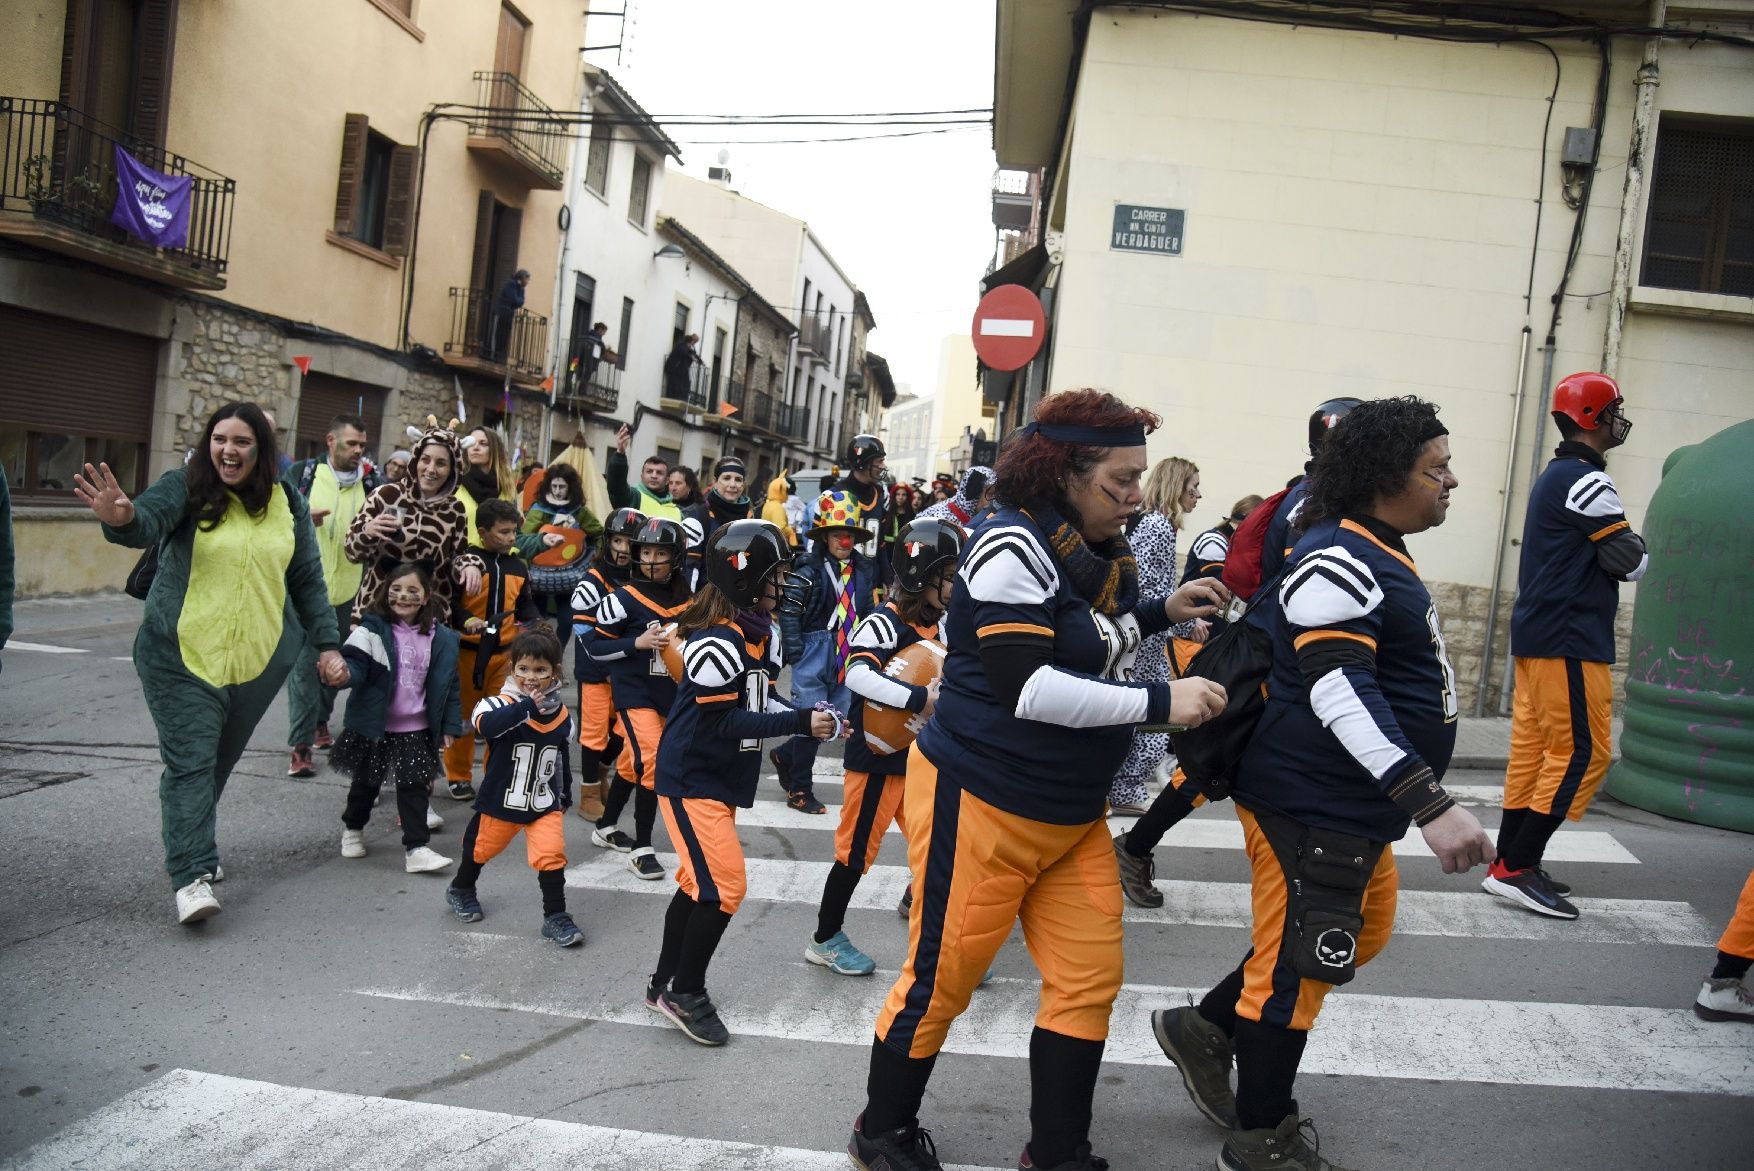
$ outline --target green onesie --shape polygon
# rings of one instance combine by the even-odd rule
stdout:
[[[306,500],[277,484],[262,516],[251,516],[235,495],[221,523],[204,533],[189,514],[186,474],[180,468],[165,475],[134,499],[135,518],[123,527],[102,526],[107,541],[142,549],[162,542],[157,569],[135,641],[133,659],[157,733],[163,768],[160,789],[165,864],[175,890],[215,871],[219,864],[216,834],[216,803],[257,724],[280,690],[307,634],[320,650],[338,649],[338,637]]]

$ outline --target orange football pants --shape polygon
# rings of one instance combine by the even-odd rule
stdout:
[[[836,860],[849,867],[858,866],[861,874],[867,873],[879,854],[883,838],[890,825],[901,819],[905,786],[905,775],[878,775],[848,770],[844,776],[842,805],[836,835]]]
[[[1563,816],[1572,822],[1581,819],[1611,764],[1611,716],[1612,686],[1608,664],[1574,659],[1516,657],[1511,738],[1503,807]]]
[[[1754,871],[1751,871],[1739,897],[1735,912],[1718,943],[1718,950],[1728,955],[1754,959]]]
[[[606,681],[579,684],[578,718],[579,722],[579,745],[600,754],[607,748],[612,724],[615,717],[611,684]],[[594,776],[582,779],[588,783],[596,781]]]
[[[666,828],[679,856],[676,878],[681,890],[698,904],[715,904],[727,915],[736,913],[747,892],[747,875],[743,850],[736,831],[735,807],[726,802],[700,798],[663,797],[658,803]]]
[[[1113,1002],[1123,981],[1122,898],[1112,843],[1106,821],[1057,826],[1005,812],[964,791],[916,751],[910,760],[904,800],[910,821],[909,856],[915,899],[909,921],[908,957],[875,1023],[877,1037],[894,1051],[918,1059],[939,1051],[951,1022],[964,1010],[1015,922],[1021,920],[1027,946],[1042,978],[1036,1026],[1078,1039],[1105,1041]]]
[[[484,689],[478,689],[473,685],[477,650],[466,644],[459,649],[458,666],[460,685],[460,703],[463,731],[444,752],[445,771],[448,783],[469,782],[473,777],[476,737],[473,729],[472,716],[474,707],[483,697],[499,695],[513,667],[508,649],[491,657],[484,675]]]
[[[484,864],[502,852],[520,832],[524,833],[529,864],[536,872],[563,869],[566,865],[563,811],[558,810],[545,814],[531,823],[518,823],[477,812],[465,836],[465,845],[471,849],[471,859],[478,864]]]
[[[655,772],[659,746],[665,725],[665,717],[653,708],[634,708],[619,712],[624,743],[617,764],[620,776],[636,782],[647,790],[655,790]]]
[[[1237,1016],[1261,1023],[1303,1031],[1311,1029],[1332,984],[1300,977],[1292,964],[1291,949],[1296,928],[1287,922],[1287,875],[1253,813],[1238,803],[1236,809],[1245,831],[1245,844],[1251,867],[1252,919],[1251,952],[1244,964],[1244,985],[1236,1006]],[[1357,941],[1356,966],[1361,967],[1381,952],[1391,935],[1398,895],[1398,869],[1390,847],[1386,847],[1364,890],[1361,908],[1364,924]]]

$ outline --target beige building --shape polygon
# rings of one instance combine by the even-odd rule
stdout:
[[[1556,441],[1544,397],[1554,380],[1575,370],[1606,369],[1621,378],[1636,427],[1610,467],[1637,526],[1670,452],[1754,414],[1754,51],[1735,44],[1611,34],[1607,76],[1595,42],[1522,27],[1375,14],[1418,36],[1356,30],[1302,6],[1286,5],[1281,23],[1143,7],[1080,6],[1067,0],[998,0],[995,146],[1001,167],[1040,168],[1047,269],[1037,278],[1051,317],[1047,349],[1006,398],[1004,422],[1015,426],[1045,390],[1100,386],[1164,414],[1151,456],[1183,455],[1200,464],[1208,502],[1193,523],[1215,521],[1218,502],[1276,490],[1303,466],[1306,416],[1325,397],[1419,393],[1442,406],[1462,484],[1447,524],[1410,545],[1436,597],[1467,701],[1497,702],[1506,622],[1497,623],[1496,664],[1482,662],[1490,613],[1508,616],[1528,482]],[[1747,7],[1707,0],[1669,11],[1672,25],[1750,37]],[[1663,21],[1663,4],[1571,3],[1581,24],[1631,28]],[[1478,43],[1515,34],[1541,43]]]
[[[18,507],[22,594],[114,587],[129,555],[91,541],[90,520],[70,510],[71,471],[87,458],[106,458],[134,489],[180,461],[217,403],[250,398],[276,411],[284,449],[299,457],[320,449],[329,418],[340,410],[365,415],[379,460],[406,441],[402,428],[431,414],[499,425],[513,444],[532,448],[540,434],[561,200],[572,130],[563,111],[579,109],[582,5],[552,0],[456,5],[427,0],[313,0],[295,5],[28,0],[10,5],[0,62],[5,164],[0,177],[0,448]],[[161,174],[191,177],[188,239],[158,248],[111,225],[118,148]],[[494,304],[517,268],[532,273],[521,310]],[[90,561],[42,554],[74,548]]]

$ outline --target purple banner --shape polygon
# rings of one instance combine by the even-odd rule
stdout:
[[[144,242],[163,248],[179,248],[186,245],[188,233],[189,201],[192,179],[187,176],[169,176],[147,168],[117,144],[114,151],[118,190],[111,221]]]

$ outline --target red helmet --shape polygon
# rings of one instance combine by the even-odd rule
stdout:
[[[1580,372],[1567,376],[1556,385],[1553,392],[1552,409],[1555,414],[1566,416],[1584,430],[1595,431],[1604,416],[1617,414],[1618,406],[1624,399],[1615,380],[1605,374],[1594,372]]]

